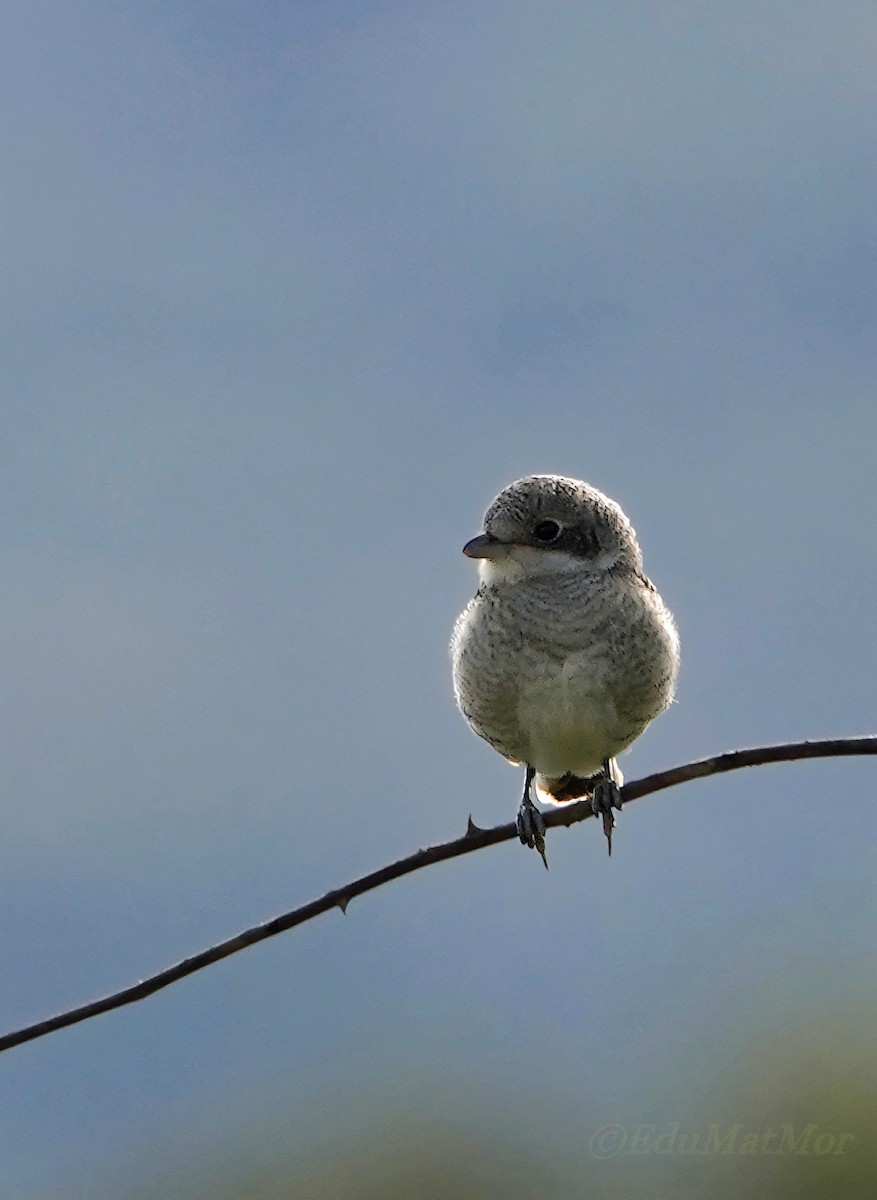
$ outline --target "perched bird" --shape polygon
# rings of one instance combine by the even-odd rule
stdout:
[[[673,618],[644,572],[634,529],[618,504],[584,481],[552,475],[533,475],[510,484],[495,498],[484,518],[484,531],[463,546],[463,553],[479,561],[480,587],[456,622],[451,645],[456,703],[474,731],[513,763],[525,764],[525,784],[516,824],[521,841],[544,855],[544,821],[530,794],[534,781],[539,799],[558,803],[589,795],[594,812],[602,817],[610,852],[615,809],[621,809],[619,786],[623,781],[614,759],[667,707],[673,697],[680,649]]]

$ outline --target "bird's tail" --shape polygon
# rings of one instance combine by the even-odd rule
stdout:
[[[538,798],[545,803],[562,804],[592,795],[596,783],[604,775],[602,770],[587,776],[579,776],[569,772],[555,779],[537,775],[535,779],[535,784]],[[616,761],[613,757],[610,761],[611,776],[619,788],[623,783],[623,776]]]

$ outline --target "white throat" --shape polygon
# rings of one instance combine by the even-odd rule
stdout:
[[[573,572],[597,572],[606,570],[615,565],[616,556],[610,553],[603,553],[596,559],[588,560],[563,550],[555,550],[526,546],[510,546],[502,557],[489,559],[485,558],[479,561],[479,573],[481,582],[488,586],[501,583],[517,583],[530,577],[550,575],[563,575]]]

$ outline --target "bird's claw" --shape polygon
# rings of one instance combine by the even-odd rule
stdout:
[[[541,813],[532,802],[522,802],[517,814],[516,825],[518,836],[521,843],[538,851],[547,869],[548,865],[545,848],[545,823]]]
[[[611,857],[612,850],[612,833],[616,823],[613,810],[622,811],[622,801],[619,787],[610,774],[606,774],[596,782],[591,798],[592,810],[595,816],[602,818],[603,829],[608,845],[608,852]]]

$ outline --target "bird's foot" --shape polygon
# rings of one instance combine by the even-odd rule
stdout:
[[[622,811],[622,802],[620,790],[615,778],[612,763],[604,763],[603,774],[595,783],[591,799],[592,810],[595,816],[602,819],[604,834],[607,840],[608,852],[611,857],[612,849],[612,835],[616,822],[613,810]]]
[[[548,867],[545,848],[545,824],[541,813],[531,801],[529,802],[522,802],[517,814],[516,825],[519,838],[522,844],[537,849],[547,869]]]
[[[538,851],[547,870],[548,867],[545,846],[545,823],[541,813],[534,803],[530,795],[530,788],[535,772],[532,768],[527,767],[523,796],[516,820],[516,826],[519,839],[523,844]]]

